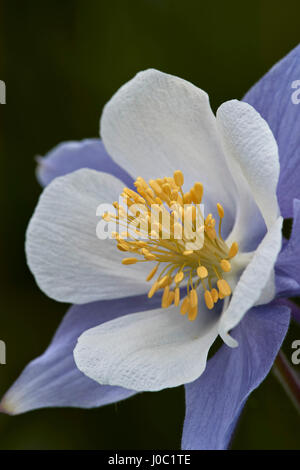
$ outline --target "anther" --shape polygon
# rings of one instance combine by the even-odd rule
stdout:
[[[120,243],[118,243],[117,246],[118,249],[123,252],[127,252],[128,251],[126,247],[125,247]]]
[[[198,313],[198,309],[197,306],[193,307],[192,307],[191,303],[188,310],[188,318],[190,321],[194,321],[196,318]]]
[[[127,265],[129,265],[134,264],[138,262],[138,259],[134,258],[125,258],[122,260],[122,264]]]
[[[176,284],[180,283],[183,279],[184,278],[184,274],[181,270],[181,272],[178,272],[175,276],[174,281]]]
[[[158,181],[152,180],[150,180],[149,183],[151,187],[155,192],[156,194],[160,195],[162,193],[162,189],[161,188],[157,182]]]
[[[155,255],[149,252],[145,252],[144,255],[145,258],[150,261],[153,261],[157,259]]]
[[[171,280],[172,280],[169,275],[165,275],[163,278],[158,281],[158,284],[159,288],[162,288],[168,285],[169,283],[170,285]]]
[[[191,202],[195,203],[196,205],[198,200],[195,190],[193,189],[195,188],[191,188],[189,193],[190,193]]]
[[[175,291],[174,301],[174,305],[177,306],[179,305],[180,301],[180,291],[179,287],[176,287],[174,293]]]
[[[169,184],[168,183],[164,183],[162,187],[164,192],[168,197],[169,198],[171,194],[171,188]]]
[[[168,300],[170,289],[169,290],[169,285],[168,285],[164,288],[163,297],[162,295],[162,300],[161,304],[162,308],[166,308],[168,305]]]
[[[228,253],[228,258],[231,258],[235,257],[238,252],[238,244],[237,242],[233,242]]]
[[[184,178],[183,174],[180,170],[176,170],[173,175],[174,180],[177,186],[180,187],[184,184]]]
[[[221,219],[224,217],[224,210],[221,204],[217,203],[217,208],[219,216]]]
[[[200,204],[202,200],[203,194],[203,187],[202,183],[198,182],[197,181],[194,185],[194,188],[193,188],[197,198],[197,203]]]
[[[158,287],[158,282],[155,282],[152,286],[148,293],[148,298],[152,298],[156,291],[157,291]]]
[[[183,199],[183,203],[185,204],[189,204],[193,201],[192,200],[190,192],[188,192],[184,194]]]
[[[188,296],[186,297],[185,297],[183,301],[180,309],[180,313],[183,315],[185,315],[187,313],[189,306],[189,302],[190,304]]]
[[[214,302],[215,304],[218,300],[219,296],[217,289],[213,288],[211,291],[211,294]]]
[[[174,189],[176,190],[172,190],[171,193],[170,197],[172,200],[173,201],[177,201],[178,195],[178,190]]]
[[[208,272],[206,268],[203,266],[199,266],[197,269],[197,274],[200,279],[204,279],[208,276]]]
[[[209,292],[211,291],[206,290],[204,294],[204,297],[207,308],[211,310],[214,306],[214,301],[211,293]]]
[[[175,297],[175,293],[174,291],[170,291],[169,294],[167,301],[167,307],[169,307],[173,302]]]
[[[229,285],[226,280],[222,279],[220,279],[217,281],[217,285],[220,293],[221,294],[225,297],[230,295],[231,293],[231,289]]]
[[[224,259],[223,258],[220,262],[220,265],[223,271],[225,272],[229,272],[231,269],[231,265],[229,261]]]
[[[147,277],[146,280],[146,281],[150,281],[155,275],[158,269],[158,265],[159,267],[158,263],[150,272]]]
[[[208,226],[210,225],[211,221],[213,218],[211,213],[209,213],[206,218],[205,221],[205,225]]]
[[[198,304],[198,300],[197,291],[194,289],[192,289],[190,293],[190,303],[191,307],[196,307]]]

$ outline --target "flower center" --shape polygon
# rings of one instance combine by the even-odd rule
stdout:
[[[166,308],[172,305],[179,306],[182,286],[186,287],[186,295],[181,303],[180,312],[192,321],[198,316],[198,287],[203,289],[205,302],[208,309],[212,309],[219,299],[231,296],[231,289],[229,284],[223,276],[232,270],[230,260],[238,253],[238,245],[235,241],[229,248],[222,238],[221,233],[222,220],[224,216],[224,210],[221,204],[217,203],[217,210],[219,218],[218,234],[215,228],[216,221],[211,213],[204,218],[201,205],[203,194],[203,185],[197,181],[188,192],[183,193],[182,187],[184,182],[184,177],[181,171],[177,170],[172,177],[167,177],[151,180],[147,183],[142,177],[138,177],[134,184],[136,191],[125,187],[121,195],[123,204],[116,202],[112,203],[117,214],[107,213],[103,215],[104,220],[109,221],[113,220],[119,227],[119,233],[113,232],[112,236],[116,239],[118,250],[136,255],[122,259],[123,265],[129,265],[141,262],[155,262],[155,266],[149,272],[147,282],[157,277],[149,291],[148,295],[150,299],[158,290],[163,290],[162,301],[162,307]]]

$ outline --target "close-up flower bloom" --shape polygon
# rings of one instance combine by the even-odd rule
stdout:
[[[26,254],[29,267],[42,291],[54,300],[72,304],[45,353],[30,363],[2,399],[1,411],[14,415],[42,407],[65,406],[92,408],[116,402],[143,391],[154,391],[185,385],[186,411],[182,440],[182,449],[226,449],[247,399],[269,373],[288,330],[291,313],[297,316],[297,306],[286,299],[300,295],[300,250],[297,241],[300,229],[300,155],[299,112],[291,99],[291,84],[300,72],[300,45],[276,65],[241,100],[224,101],[214,116],[207,93],[183,79],[152,69],[141,72],[120,88],[105,106],[100,121],[100,138],[60,144],[38,162],[37,176],[44,189],[28,227],[26,238]],[[146,218],[152,216],[151,204],[158,204],[167,210],[175,203],[180,210],[172,211],[170,236],[165,238],[163,223],[151,228],[142,241],[127,233],[102,240],[95,235],[100,218],[98,204],[113,204],[116,213],[104,213],[104,222],[113,219],[119,227],[140,218],[123,214],[124,209],[118,202],[121,195],[129,208],[134,203],[146,204]],[[189,205],[193,221],[202,216],[201,232],[204,244],[193,249],[184,238],[176,239],[174,235],[184,203]],[[282,236],[283,219],[293,218],[293,227],[289,240]],[[222,343],[212,355],[211,348],[220,336]],[[205,212],[197,215],[196,207],[202,203]]]

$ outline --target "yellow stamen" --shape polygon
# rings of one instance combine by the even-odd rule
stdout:
[[[222,279],[220,279],[217,281],[217,285],[219,289],[220,294],[221,294],[225,297],[230,295],[231,293],[231,289],[229,285],[226,280]]]
[[[171,206],[173,201],[173,204],[176,200],[177,202],[178,194],[178,190],[174,189],[176,190],[172,190],[170,197],[172,202],[171,201]]]
[[[229,261],[224,259],[220,262],[221,267],[224,272],[229,272],[231,269],[231,265]]]
[[[217,208],[220,219],[222,219],[224,216],[224,210],[221,204],[217,203]]]
[[[152,286],[148,294],[148,298],[152,298],[156,291],[157,291],[158,287],[158,282],[155,282]]]
[[[197,269],[197,274],[200,279],[204,279],[208,276],[208,272],[206,268],[203,266],[199,266]]]
[[[191,307],[196,307],[198,304],[198,300],[197,291],[194,289],[192,289],[190,293],[190,303]]]
[[[126,249],[123,245],[122,247],[122,244],[117,244],[117,248],[121,251],[126,252],[127,251],[127,247]]]
[[[167,307],[169,307],[173,302],[175,297],[175,293],[176,292],[173,291],[169,292],[169,294],[167,302]]]
[[[195,191],[194,188],[191,188],[189,192],[190,194],[191,202],[194,202],[192,203],[197,204],[198,199]],[[195,209],[195,206],[192,207]]]
[[[183,279],[184,278],[184,274],[182,271],[178,273],[175,276],[174,281],[176,284],[180,283]]]
[[[193,188],[197,198],[197,203],[200,204],[202,200],[203,194],[203,184],[199,182],[197,182],[194,184],[194,188]]]
[[[210,292],[211,291],[206,290],[204,294],[204,297],[206,305],[208,309],[212,309],[214,306],[214,301],[212,296]]]
[[[156,193],[159,195],[162,193],[162,189],[161,188],[157,182],[158,181],[152,180],[150,180],[149,183],[151,187],[155,192]]]
[[[173,177],[175,182],[178,187],[181,187],[184,183],[184,178],[183,174],[180,170],[176,170],[178,171],[175,171]]]
[[[175,291],[174,304],[176,306],[178,306],[180,302],[180,291],[179,287],[176,287],[174,293]]]
[[[182,303],[180,311],[181,314],[184,315],[186,314],[189,308],[189,298],[187,297],[186,296]]]
[[[146,279],[146,281],[150,281],[155,275],[158,269],[158,266],[160,265],[156,265],[150,272]]]
[[[191,192],[188,192],[184,194],[183,198],[183,202],[184,204],[188,204],[192,202],[192,197],[190,193]]]
[[[166,308],[168,305],[168,301],[170,289],[168,284],[164,289],[163,295],[162,298],[162,304],[161,304],[163,308]]]
[[[158,280],[158,284],[159,288],[163,288],[168,285],[169,285],[171,281],[171,277],[170,279],[169,275],[165,275],[159,282]]]
[[[216,220],[211,212],[205,219],[200,207],[203,197],[203,183],[197,182],[184,195],[182,187],[184,183],[184,177],[181,171],[177,169],[172,177],[156,178],[146,182],[142,177],[138,177],[134,184],[135,190],[124,188],[122,193],[123,203],[113,202],[115,213],[106,212],[103,216],[104,220],[117,222],[118,232],[111,233],[116,242],[117,248],[122,252],[127,252],[129,256],[121,261],[125,266],[142,262],[155,261],[156,263],[149,273],[146,279],[150,282],[157,274],[158,276],[148,292],[149,299],[160,289],[164,289],[161,303],[163,308],[167,308],[171,305],[179,306],[181,297],[180,286],[185,281],[186,295],[181,304],[180,311],[183,316],[188,312],[188,317],[191,322],[197,317],[198,311],[199,295],[203,295],[207,308],[212,309],[217,301],[231,295],[231,289],[227,281],[223,278],[231,269],[231,260],[238,252],[238,245],[235,241],[229,248],[221,236],[221,224],[224,217],[224,210],[221,204],[217,203],[217,210],[219,217],[219,233],[216,232]]]
[[[192,308],[191,303],[188,310],[188,318],[190,321],[194,321],[196,319],[198,312],[197,306],[193,307]]]
[[[211,294],[214,302],[215,304],[218,300],[219,296],[218,292],[214,287],[211,291]]]
[[[228,258],[232,258],[235,257],[238,252],[238,244],[237,242],[233,242],[231,246],[228,254]]]
[[[127,265],[129,265],[134,264],[138,262],[138,259],[134,258],[125,258],[122,260],[122,264]]]
[[[150,253],[151,252],[145,252],[143,253],[145,258],[150,261],[153,261],[157,259],[155,255]]]

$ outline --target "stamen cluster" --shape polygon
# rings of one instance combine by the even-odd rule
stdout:
[[[134,184],[136,191],[125,187],[122,193],[123,205],[116,202],[112,203],[117,214],[105,213],[103,217],[106,221],[114,221],[122,231],[112,233],[117,242],[117,247],[120,251],[130,253],[135,255],[123,259],[122,264],[128,265],[144,262],[156,263],[148,275],[147,282],[157,277],[149,291],[148,295],[150,299],[158,290],[163,290],[161,305],[166,308],[172,305],[179,306],[181,298],[181,287],[186,287],[186,295],[183,299],[180,309],[181,314],[186,314],[191,321],[197,317],[198,311],[198,287],[203,288],[205,302],[208,309],[212,309],[219,299],[231,296],[231,287],[224,277],[231,269],[231,259],[238,253],[238,245],[235,241],[229,248],[221,237],[221,226],[224,215],[224,210],[221,204],[217,203],[217,210],[219,217],[218,234],[215,227],[216,221],[210,212],[205,219],[200,206],[203,196],[203,185],[198,181],[187,193],[183,192],[184,177],[181,171],[177,169],[172,177],[153,179],[147,183],[142,177],[138,177]]]

